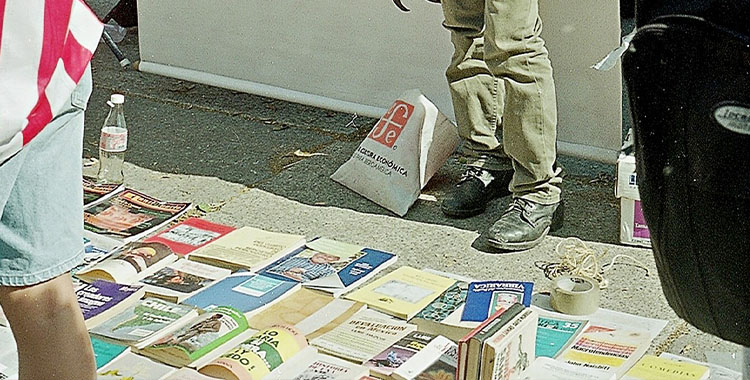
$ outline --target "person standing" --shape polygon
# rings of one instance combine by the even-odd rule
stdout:
[[[68,271],[83,260],[82,149],[84,110],[91,91],[91,74],[89,64],[102,32],[102,24],[82,0],[0,0],[0,302],[17,344],[19,360],[19,379],[59,379],[82,380],[96,378],[96,368],[91,344]]]
[[[540,36],[542,25],[538,10],[538,0],[441,0],[445,27],[450,31],[454,52],[446,74],[453,102],[459,135],[462,139],[461,160],[467,167],[458,183],[447,193],[441,205],[442,212],[451,217],[468,217],[482,213],[490,200],[510,193],[513,197],[509,207],[488,231],[488,243],[496,248],[513,251],[532,248],[542,241],[549,231],[562,223],[561,193],[560,186],[562,181],[560,169],[556,167],[556,135],[557,119],[556,98],[551,65],[544,42]]]

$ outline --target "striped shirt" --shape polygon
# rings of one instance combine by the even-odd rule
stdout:
[[[0,164],[8,159],[34,138],[48,123],[64,109],[92,57],[101,35],[103,26],[97,17],[82,0],[0,0]]]

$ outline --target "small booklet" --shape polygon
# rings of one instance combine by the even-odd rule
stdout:
[[[190,306],[176,304],[156,298],[147,297],[132,305],[118,314],[91,329],[90,333],[105,339],[112,340],[139,348],[143,348],[157,340],[160,336],[181,325],[187,320],[198,316],[198,310]]]
[[[244,269],[256,272],[276,260],[289,254],[305,244],[305,236],[266,231],[251,227],[243,227],[233,231],[190,253],[188,259],[235,270]]]
[[[300,282],[306,287],[330,293],[336,297],[358,286],[396,261],[397,257],[393,254],[324,238],[316,238],[288,255],[263,268],[262,274],[283,280]]]
[[[536,357],[544,357],[555,358],[561,352],[572,344],[583,332],[588,327],[589,321],[571,316],[567,317],[540,312],[537,329],[536,344]]]
[[[312,346],[308,346],[263,378],[265,380],[346,380],[359,379],[363,376],[367,375],[368,371],[365,367],[331,356],[320,353]]]
[[[372,308],[392,315],[402,319],[410,319],[434,300],[454,284],[456,280],[413,268],[404,266],[380,278],[365,285],[359,289],[345,296],[345,298],[365,303]]]
[[[108,236],[126,242],[138,240],[177,218],[189,209],[191,203],[175,202],[165,202],[131,189],[124,189],[111,197],[89,207],[84,210],[84,229],[100,235]]]
[[[166,245],[156,242],[147,243],[143,242],[133,242],[125,245],[112,252],[109,258],[78,271],[76,277],[89,282],[99,279],[126,284],[131,284],[155,272],[178,259]]]
[[[139,282],[145,286],[145,290],[146,296],[158,297],[172,302],[179,303],[226,277],[231,273],[229,269],[216,267],[209,265],[184,259],[180,259],[141,279]]]
[[[124,354],[113,360],[103,367],[97,370],[97,380],[152,379],[159,379],[172,373],[176,370],[169,366],[131,352],[127,350]]]
[[[629,369],[621,379],[624,380],[705,380],[709,378],[710,370],[708,366],[692,363],[679,361],[651,355],[644,355],[633,367]]]
[[[214,223],[198,218],[189,218],[157,234],[146,239],[145,242],[160,242],[170,247],[175,254],[182,256],[186,256],[193,251],[235,230],[235,227]]]
[[[508,308],[515,303],[520,303],[529,308],[531,302],[533,286],[532,282],[506,281],[480,281],[470,283],[462,316],[462,321],[482,322],[495,312]]]
[[[76,294],[79,305],[82,311],[87,329],[91,329],[106,320],[117,314],[134,302],[141,298],[144,293],[143,287],[135,285],[125,285],[101,280],[97,280],[90,284],[81,286],[76,289]]]
[[[183,303],[195,306],[205,310],[211,309],[219,305],[229,306],[248,314],[269,307],[287,295],[291,294],[299,288],[299,284],[280,280],[245,271],[240,271],[230,275],[184,300]]]
[[[98,184],[93,180],[83,176],[83,204],[84,208],[92,206],[109,198],[124,189],[124,185],[120,184]]]
[[[259,379],[264,377],[287,361],[307,346],[307,342],[303,334],[290,325],[276,325],[259,331],[233,349],[223,354],[200,368],[199,373],[223,379]]]

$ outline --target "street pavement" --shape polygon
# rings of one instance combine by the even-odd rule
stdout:
[[[565,225],[537,247],[520,253],[498,254],[487,248],[482,235],[501,214],[510,199],[494,200],[483,215],[465,219],[449,219],[440,212],[439,202],[462,171],[454,155],[422,191],[438,200],[418,200],[403,219],[395,215],[328,178],[347,159],[377,120],[351,115],[120,68],[109,49],[101,43],[92,63],[94,90],[88,106],[84,140],[84,157],[97,157],[98,132],[109,108],[105,103],[113,91],[125,94],[125,112],[129,130],[129,144],[126,156],[126,185],[164,200],[193,202],[206,212],[195,212],[208,220],[238,226],[249,226],[276,231],[326,237],[396,253],[399,257],[396,266],[403,265],[441,270],[475,278],[534,281],[536,291],[549,291],[550,283],[536,264],[556,261],[555,248],[563,238],[578,237],[604,256],[603,263],[622,253],[644,262],[649,272],[631,265],[616,265],[606,273],[610,286],[602,292],[601,307],[670,321],[651,346],[650,353],[669,352],[704,361],[706,352],[739,352],[737,346],[695,330],[675,315],[663,297],[651,250],[619,245],[619,200],[614,197],[614,166],[568,157],[559,157],[567,175],[562,189],[567,208]],[[138,60],[137,29],[132,28],[120,46],[131,61]],[[99,15],[105,14],[114,1],[88,1]]]

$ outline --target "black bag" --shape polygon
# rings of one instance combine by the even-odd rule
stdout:
[[[750,16],[750,0],[686,1],[649,0],[636,3],[637,33],[623,59],[623,69],[629,92],[635,137],[638,182],[644,214],[651,233],[652,245],[661,282],[668,302],[679,316],[704,331],[745,346],[750,346]]]

